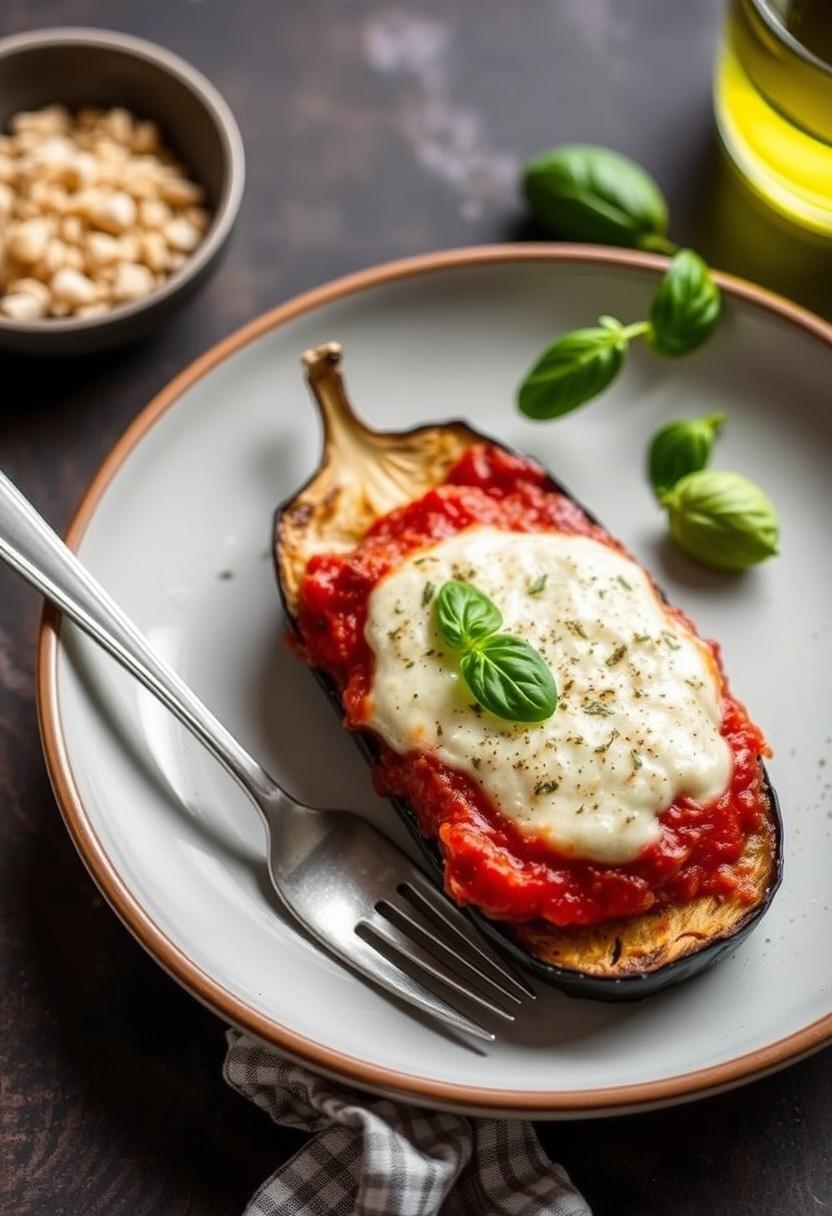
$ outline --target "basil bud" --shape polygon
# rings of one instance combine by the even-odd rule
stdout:
[[[621,368],[627,347],[627,339],[621,324],[606,316],[600,326],[575,330],[561,338],[545,350],[526,376],[518,391],[518,406],[521,412],[533,419],[544,420],[561,416],[570,412],[599,394],[610,384]]]
[[[674,486],[685,475],[705,468],[709,461],[715,439],[725,420],[725,415],[720,413],[696,419],[674,421],[669,423],[656,432],[651,442],[648,457],[648,468],[649,478],[656,495],[660,497]]]
[[[703,344],[715,329],[721,313],[721,294],[703,260],[691,250],[681,250],[676,253],[660,283],[652,304],[647,340],[654,351],[662,356],[675,357],[685,355]]]
[[[723,571],[739,571],[778,553],[779,523],[775,507],[764,492],[752,482],[738,473],[714,470],[702,470],[687,474],[670,490],[663,494],[661,500],[668,512],[671,535],[680,548],[705,565]]]
[[[585,145],[564,145],[542,153],[526,166],[523,182],[524,191],[535,219],[553,235],[574,240],[638,247],[657,248],[657,242],[667,249],[670,243],[662,239],[667,229],[667,206],[658,186],[644,170],[628,157],[601,147]]]

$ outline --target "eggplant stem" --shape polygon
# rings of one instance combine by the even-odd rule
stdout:
[[[319,411],[324,430],[326,448],[337,448],[341,439],[360,440],[378,435],[358,417],[348,397],[341,372],[342,348],[340,343],[331,341],[305,351],[302,360],[308,384]]]
[[[321,418],[324,432],[324,463],[337,479],[342,492],[347,485],[353,484],[372,516],[383,514],[413,497],[414,464],[419,467],[419,458],[411,450],[411,439],[406,435],[382,434],[365,424],[356,413],[348,397],[341,370],[342,348],[340,343],[332,341],[306,351],[303,360],[307,381]]]
[[[323,455],[316,475],[294,502],[293,507],[301,512],[298,535],[303,534],[305,560],[313,550],[331,549],[348,542],[354,545],[378,517],[415,499],[444,480],[448,471],[478,436],[461,423],[417,427],[405,432],[381,432],[368,426],[358,417],[349,400],[341,371],[342,347],[333,341],[306,350],[302,358],[306,379],[323,426]],[[285,520],[292,520],[291,509],[284,512]],[[298,570],[305,564],[299,559]]]

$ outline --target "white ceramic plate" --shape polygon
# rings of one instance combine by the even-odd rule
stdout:
[[[132,426],[90,489],[70,534],[85,562],[205,700],[287,786],[308,802],[355,807],[404,840],[391,808],[372,794],[367,769],[308,673],[287,653],[269,549],[273,508],[307,479],[318,458],[319,434],[297,362],[305,346],[340,339],[352,398],[370,422],[389,429],[459,415],[521,450],[535,453],[620,535],[706,634],[720,638],[733,686],[763,725],[777,753],[770,769],[784,806],[785,882],[763,924],[731,959],[688,984],[633,1006],[579,1002],[543,988],[536,1005],[484,1052],[451,1040],[367,988],[291,930],[268,899],[260,825],[247,800],[163,709],[73,629],[44,627],[39,658],[42,723],[50,772],[69,828],[102,891],[140,940],[173,975],[222,1015],[316,1067],[363,1085],[436,1105],[551,1117],[620,1111],[709,1093],[780,1066],[832,1039],[832,965],[830,741],[830,509],[832,328],[751,286],[725,280],[725,319],[708,347],[682,362],[664,362],[636,347],[618,384],[594,405],[556,424],[529,424],[513,408],[513,390],[530,361],[551,337],[609,311],[628,321],[642,317],[663,259],[580,247],[528,246],[441,254],[367,272],[297,299],[230,338],[179,377]],[[782,515],[783,555],[741,578],[707,574],[670,550],[642,473],[646,440],[662,420],[717,410],[730,414],[717,463],[749,473],[773,494]]]

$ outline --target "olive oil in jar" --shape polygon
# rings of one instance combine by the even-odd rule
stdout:
[[[751,188],[782,215],[811,231],[832,238],[832,0],[731,0],[716,70],[715,105],[717,125],[728,154]]]

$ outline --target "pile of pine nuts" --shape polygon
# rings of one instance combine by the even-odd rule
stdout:
[[[115,307],[144,297],[182,265],[200,243],[211,220],[202,203],[204,193],[162,143],[156,122],[136,119],[126,108],[85,108],[72,115],[64,106],[52,105],[37,111],[21,112],[10,118],[8,134],[0,135],[0,315],[7,320],[26,322],[51,317],[94,317]]]

